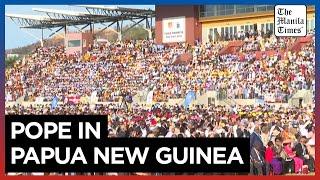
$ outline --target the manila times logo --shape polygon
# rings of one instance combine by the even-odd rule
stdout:
[[[307,32],[307,14],[306,12],[307,10],[305,5],[276,5],[275,8],[274,17],[275,15],[274,21],[275,27],[274,31],[276,36],[306,36]]]

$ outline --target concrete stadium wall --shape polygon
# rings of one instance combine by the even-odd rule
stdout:
[[[197,105],[201,105],[208,106],[209,102],[209,98],[211,100],[211,104],[216,105],[223,105],[227,106],[234,105],[239,105],[243,106],[248,105],[258,105],[258,99],[232,99],[218,100],[216,91],[209,91],[201,95],[196,95],[197,99],[193,101],[190,105],[191,108]],[[266,104],[275,106],[277,108],[281,106],[282,107],[298,106],[299,98],[302,98],[303,100],[302,106],[305,107],[313,104],[313,96],[312,91],[308,90],[300,90],[286,103],[264,103]],[[151,104],[147,104],[145,100],[141,97],[135,96],[134,99],[133,105],[136,104],[140,106],[146,107],[150,107],[154,104],[165,104],[169,106],[179,105],[183,105],[184,101],[184,98],[174,99],[169,99],[168,102],[154,102]],[[5,102],[5,106],[8,107],[15,105],[21,105],[27,107],[31,105],[33,106],[40,105],[50,105],[52,102],[28,102],[20,100],[16,102]],[[90,104],[101,104],[105,105],[110,104],[120,105],[122,102],[94,102]],[[61,101],[57,104],[63,104]]]

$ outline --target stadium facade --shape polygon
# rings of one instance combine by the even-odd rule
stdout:
[[[206,42],[212,41],[227,40],[232,39],[238,33],[252,31],[274,34],[274,5],[200,5],[193,6],[156,6],[156,41],[159,43],[187,42],[193,44],[197,41]],[[307,31],[313,30],[315,27],[315,10],[314,6],[307,7]]]

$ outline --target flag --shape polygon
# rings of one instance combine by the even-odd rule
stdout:
[[[80,101],[80,96],[74,95],[69,96],[67,97],[68,101],[68,104],[78,104]]]
[[[150,91],[147,95],[147,104],[151,104],[153,99],[153,91]]]
[[[97,102],[98,100],[97,95],[97,91],[92,91],[90,98],[90,103],[92,104]]]
[[[185,108],[188,108],[190,104],[194,99],[195,101],[196,96],[194,91],[189,91],[186,96],[185,98],[184,105]]]
[[[264,99],[258,99],[260,98],[256,99],[256,104],[259,105],[264,105],[265,104]]]
[[[55,109],[57,107],[58,103],[58,97],[56,96],[54,96],[51,103],[51,109]]]

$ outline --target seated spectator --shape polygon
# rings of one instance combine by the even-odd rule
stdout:
[[[306,145],[307,141],[307,138],[305,136],[301,136],[303,137],[300,137],[299,143],[295,146],[296,156],[301,159],[303,160],[303,165],[307,165],[310,172],[314,172],[314,163],[315,163],[314,159],[309,153]]]
[[[289,159],[293,159],[294,161],[294,172],[298,174],[299,173],[301,173],[302,168],[303,164],[303,160],[299,158],[296,156],[296,152],[294,150],[291,146],[291,143],[287,143],[284,148],[285,151]]]

